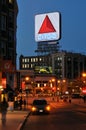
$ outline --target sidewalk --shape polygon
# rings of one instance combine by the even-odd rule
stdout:
[[[23,111],[24,110],[20,111],[8,111],[7,113],[7,117],[6,124],[3,124],[1,118],[1,113],[0,116],[0,130],[11,130],[9,129],[16,130],[20,130],[21,127],[27,117],[30,112],[29,110]]]

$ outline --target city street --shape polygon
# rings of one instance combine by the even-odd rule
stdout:
[[[74,130],[77,129],[78,126],[78,130],[85,130],[86,124],[86,103],[83,102],[83,100],[77,99],[72,100],[72,103],[67,102],[63,102],[61,99],[58,103],[56,97],[54,101],[53,102],[51,97],[46,98],[46,100],[50,103],[51,107],[51,113],[48,115],[31,115],[30,112],[31,104],[35,97],[33,98],[28,98],[28,109],[26,110],[20,110],[8,111],[7,116],[6,124],[4,126],[2,123],[1,116],[1,112],[0,115],[0,130],[10,130],[8,129],[16,130],[20,130],[21,126],[23,126],[23,130],[33,130],[40,129],[42,130],[47,129],[54,130],[58,128],[58,130],[63,130],[65,128],[66,130],[70,130],[73,128]],[[25,126],[24,124],[25,121]],[[72,125],[72,128],[71,127]]]
[[[67,130],[71,130],[76,129],[81,130],[85,130],[86,128],[86,105],[82,104],[83,103],[79,101],[81,100],[77,100],[73,101],[73,103],[65,102],[59,101],[61,102],[50,102],[51,106],[51,113],[48,115],[43,115],[45,114],[39,115],[32,115],[32,114],[28,117],[27,122],[26,122],[24,127],[23,130],[39,130],[37,129],[45,130],[43,129],[47,130],[47,129],[51,130],[55,129],[53,130],[63,130],[63,129]]]

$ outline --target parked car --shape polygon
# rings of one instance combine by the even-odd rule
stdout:
[[[32,114],[44,113],[49,114],[50,112],[50,106],[47,102],[47,100],[43,99],[34,99],[34,101],[33,101],[31,110]]]

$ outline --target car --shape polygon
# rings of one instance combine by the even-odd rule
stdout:
[[[36,114],[41,113],[49,114],[50,112],[50,106],[47,101],[48,100],[42,99],[34,99],[33,101],[31,110],[32,114]]]

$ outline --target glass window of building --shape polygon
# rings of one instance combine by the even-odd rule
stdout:
[[[29,68],[29,64],[27,64],[27,68]]]
[[[42,61],[42,58],[39,58],[39,61]]]
[[[22,68],[24,68],[24,64],[22,64]]]
[[[59,57],[57,58],[59,62],[60,61],[62,60],[62,57]]]
[[[13,50],[11,49],[10,48],[8,52],[8,56],[11,60],[13,57]]]
[[[6,28],[6,16],[5,15],[1,15],[1,30],[4,30],[5,32]]]
[[[10,30],[9,31],[9,40],[10,42],[14,41],[14,32]]]
[[[25,68],[27,68],[27,64],[25,64]]]
[[[24,62],[24,58],[23,57],[22,62]]]
[[[1,41],[0,46],[0,55],[5,56],[6,54],[6,42],[5,41]]]
[[[33,62],[37,61],[36,60],[36,58],[33,58]]]
[[[28,57],[27,62],[29,62],[29,58]]]
[[[12,22],[13,24],[14,18],[14,12],[10,11],[9,11],[9,18],[10,24]]]
[[[9,3],[13,3],[13,0],[9,0]]]
[[[31,64],[31,68],[33,68],[33,64]]]
[[[2,5],[3,4],[6,4],[6,0],[1,0]]]
[[[38,58],[36,58],[36,63],[38,60]]]
[[[25,63],[27,62],[27,58],[24,59]]]
[[[67,60],[70,61],[71,61],[71,57],[68,57]]]
[[[31,58],[31,62],[35,62],[36,60],[36,58]]]
[[[33,62],[33,58],[31,58],[31,62]]]
[[[62,60],[62,57],[60,57],[60,60]]]
[[[58,56],[57,59],[58,60],[61,58]]]

